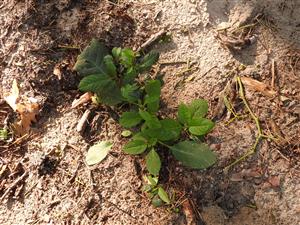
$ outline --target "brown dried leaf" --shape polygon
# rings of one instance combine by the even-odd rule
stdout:
[[[270,90],[268,86],[265,84],[259,81],[255,80],[251,78],[245,77],[241,77],[241,80],[244,85],[249,87],[249,88],[260,92],[268,97],[272,97],[275,96],[276,92],[272,90]]]
[[[90,101],[93,95],[91,92],[86,92],[85,94],[81,95],[79,99],[75,99],[72,103],[71,109],[72,107],[72,109],[78,107],[78,106],[87,102]]]
[[[24,102],[30,102],[28,103],[20,103],[19,95],[19,90],[18,85],[16,80],[14,80],[12,85],[11,92],[5,95],[4,98],[5,100],[16,113],[17,111],[20,115],[20,121],[16,122],[11,126],[13,126],[14,132],[17,136],[22,136],[29,132],[31,123],[36,121],[35,117],[38,112],[39,108],[39,104],[35,103],[36,99],[24,99],[25,97],[23,98]]]
[[[16,111],[17,107],[17,102],[19,98],[19,90],[18,85],[16,79],[14,79],[12,86],[11,91],[10,93],[4,94],[4,99],[11,108],[15,111]]]
[[[39,110],[39,105],[36,103],[28,103],[26,104],[17,104],[17,108],[16,110],[20,115],[21,120],[13,124],[14,129],[14,133],[18,136],[22,136],[28,133],[32,122],[36,122],[36,118],[35,117]]]
[[[280,187],[281,181],[279,176],[272,176],[263,184],[262,188],[265,189],[272,188],[276,188]]]

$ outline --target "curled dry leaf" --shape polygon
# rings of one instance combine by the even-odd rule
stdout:
[[[274,97],[276,93],[274,90],[270,90],[270,88],[265,84],[259,81],[255,80],[251,78],[245,77],[241,77],[241,80],[244,85],[247,86],[252,89],[256,91],[258,91],[265,95],[265,96],[270,97]]]
[[[20,115],[21,120],[13,124],[14,131],[17,136],[22,136],[29,132],[30,128],[32,122],[36,122],[36,118],[35,117],[39,110],[39,105],[36,103],[28,103],[24,104],[18,104],[17,106],[17,110],[16,110]]]
[[[5,100],[16,113],[17,111],[20,115],[20,120],[16,122],[12,125],[14,132],[16,136],[22,136],[29,132],[30,128],[32,122],[36,122],[36,118],[35,117],[39,110],[39,105],[35,102],[38,102],[33,98],[22,99],[25,100],[21,104],[20,100],[19,95],[19,90],[16,79],[15,81],[14,79],[10,93],[4,95]]]
[[[86,92],[85,94],[81,95],[79,99],[75,99],[72,103],[71,109],[72,107],[72,109],[78,107],[78,106],[87,102],[90,101],[93,95],[91,92]]]

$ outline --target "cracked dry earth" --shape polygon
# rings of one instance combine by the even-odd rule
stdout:
[[[52,1],[44,0],[5,0],[0,3],[0,60],[1,100],[4,93],[8,92],[14,79],[18,81],[22,95],[36,98],[41,107],[37,120],[31,130],[32,134],[16,142],[0,142],[0,224],[196,224],[219,225],[227,224],[288,225],[300,224],[299,144],[300,125],[299,121],[300,107],[300,2],[291,0],[258,1],[210,0],[119,1],[65,0]],[[85,105],[78,109],[71,109],[71,102],[81,94],[77,89],[80,78],[72,69],[80,49],[84,48],[93,37],[103,40],[109,46],[124,46],[138,49],[149,37],[163,29],[171,35],[171,40],[158,43],[151,48],[161,53],[159,73],[163,75],[164,85],[162,92],[162,114],[174,115],[178,104],[200,97],[208,99],[211,110],[209,116],[216,121],[216,128],[206,137],[206,141],[218,155],[218,163],[205,171],[190,170],[183,167],[162,149],[160,153],[164,160],[161,181],[167,191],[175,192],[179,199],[190,203],[190,215],[185,204],[181,204],[179,213],[172,212],[166,207],[154,208],[141,190],[145,165],[142,158],[128,156],[121,151],[127,140],[120,135],[122,128],[118,125],[116,113],[102,106],[94,108],[90,105]],[[254,112],[260,119],[264,133],[279,133],[284,138],[280,143],[264,139],[258,147],[257,152],[225,173],[224,168],[247,151],[254,142],[257,132],[254,121],[249,117],[227,124],[230,118],[228,113],[220,114],[219,98],[236,75],[245,76],[259,81],[275,89],[276,95],[271,97],[245,86],[246,96]],[[248,32],[256,36],[256,41],[238,50],[226,46],[224,39],[218,39],[218,30],[226,27],[237,28],[255,23]],[[113,150],[102,163],[88,169],[83,160],[88,147],[99,140],[111,140],[114,144]],[[1,101],[0,120],[1,128],[15,116],[10,107]],[[79,134],[76,130],[77,123],[88,107],[92,112],[87,128],[84,133]],[[4,192],[25,174],[24,178],[4,197]],[[243,104],[236,98],[234,103],[240,112],[245,112]],[[55,67],[61,70],[60,78],[54,74]],[[275,77],[272,83],[272,61],[275,69]]]

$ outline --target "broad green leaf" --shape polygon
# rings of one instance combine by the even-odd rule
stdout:
[[[151,201],[152,205],[156,207],[160,207],[163,203],[161,198],[157,195],[155,195],[152,199]]]
[[[138,86],[135,84],[128,84],[124,86],[121,89],[122,96],[126,99],[125,100],[129,102],[130,103],[132,103],[137,102],[137,101],[139,98]]]
[[[96,93],[102,103],[109,105],[115,105],[121,102],[122,100],[121,92],[114,81],[107,75],[103,74],[93,74],[95,75],[90,75],[85,77],[80,81],[79,88],[82,91],[86,92],[90,91]]]
[[[161,161],[159,156],[155,150],[153,148],[146,156],[146,164],[147,168],[150,173],[151,174],[155,176],[159,175],[159,173],[161,166]]]
[[[121,135],[124,137],[128,137],[132,135],[132,132],[129,130],[126,130],[122,131]]]
[[[165,203],[170,204],[170,200],[167,193],[165,191],[162,187],[159,187],[158,190],[158,196],[161,197],[159,198],[165,202]]]
[[[184,141],[170,147],[172,153],[175,157],[175,158],[181,162],[182,162],[182,164],[191,168],[200,169],[204,169],[209,167],[215,163],[216,161],[216,156],[205,143],[197,143],[193,141]]]
[[[124,85],[127,84],[128,84],[132,83],[135,79],[137,77],[138,73],[136,69],[137,68],[131,67],[129,67],[124,74],[123,80],[122,81]]]
[[[195,99],[197,100],[193,100],[189,106],[190,110],[191,110],[192,118],[196,118],[203,117],[207,114],[208,110],[208,104],[206,100],[202,99]]]
[[[145,142],[147,142],[147,138],[140,132],[138,133],[137,133],[131,138],[134,140],[141,140]]]
[[[145,86],[145,90],[147,94],[145,96],[144,101],[145,105],[146,103],[147,109],[150,113],[155,113],[158,111],[159,107],[161,90],[161,84],[159,80],[151,80],[147,82]]]
[[[189,124],[189,131],[191,134],[198,135],[204,135],[208,133],[212,130],[214,126],[214,122],[211,121],[211,120],[204,118],[195,118],[197,119],[192,119]]]
[[[151,52],[147,54],[146,54],[143,58],[140,63],[139,68],[141,72],[146,71],[151,69],[152,65],[153,65],[158,61],[159,57],[159,53],[157,52]]]
[[[128,68],[133,66],[134,64],[135,59],[135,55],[133,51],[131,49],[127,48],[126,48],[121,51],[120,59],[120,63],[125,67]]]
[[[104,45],[104,44],[100,42],[95,39],[93,39],[90,44],[90,45],[85,48],[81,54],[77,57],[77,61],[73,69],[83,76],[100,73],[104,73],[104,69],[103,60],[105,56],[109,53],[107,49]]]
[[[150,137],[150,139],[149,137],[147,141],[148,147],[152,147],[156,145],[158,140],[156,139],[158,138],[154,138]]]
[[[182,127],[176,120],[170,119],[165,119],[160,121],[161,127],[159,128],[149,128],[141,132],[146,136],[150,136],[148,137],[156,138],[161,141],[166,141],[175,140],[179,138],[182,128]]]
[[[188,124],[192,117],[192,114],[190,108],[186,105],[184,104],[180,104],[178,110],[178,120],[183,124]]]
[[[145,89],[146,93],[150,96],[157,97],[159,98],[161,93],[161,82],[158,80],[152,80],[148,81],[145,85]]]
[[[117,75],[117,70],[113,60],[113,57],[110,55],[108,55],[104,57],[104,62],[105,68],[104,66],[105,73],[109,75],[110,77],[115,78]]]
[[[146,150],[147,146],[146,142],[142,140],[133,140],[129,142],[124,146],[124,152],[130,154],[134,155],[136,154],[140,154],[144,152]]]
[[[112,54],[115,59],[115,60],[119,61],[119,57],[120,59],[122,49],[118,47],[119,48],[115,47],[112,49]]]
[[[156,116],[152,115],[146,111],[144,111],[140,110],[139,113],[141,117],[145,120],[146,125],[150,128],[157,129],[161,127],[161,123],[160,122]]]
[[[102,161],[107,155],[112,146],[113,145],[109,142],[105,141],[101,141],[101,142],[89,148],[89,149],[86,156],[86,161],[87,165],[91,166],[92,165],[96,164]]]
[[[100,90],[110,85],[113,83],[112,79],[108,76],[104,74],[93,74],[95,75],[90,75],[85,77],[80,81],[79,85],[79,89],[82,91],[86,92],[90,91],[96,93]]]
[[[141,122],[142,121],[142,117],[140,116],[138,112],[134,112],[132,111],[130,112],[124,112],[121,117],[119,122],[120,122],[121,125],[126,128],[130,128],[135,126]]]

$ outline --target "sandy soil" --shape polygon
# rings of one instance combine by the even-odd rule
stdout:
[[[79,1],[63,0],[55,1],[5,0],[0,5],[0,64],[1,96],[10,89],[13,79],[17,79],[20,86],[21,94],[37,98],[41,107],[37,122],[32,129],[32,135],[17,142],[0,141],[0,197],[23,173],[27,174],[0,203],[0,224],[205,224],[209,225],[234,224],[278,224],[295,225],[300,223],[299,146],[300,125],[299,121],[300,111],[300,2],[289,0],[245,1],[205,0],[123,1],[115,2],[85,0]],[[218,124],[205,140],[218,155],[218,163],[208,170],[198,171],[184,168],[162,149],[160,153],[164,159],[161,181],[167,191],[174,191],[180,199],[190,202],[196,222],[189,218],[185,204],[180,205],[180,213],[174,213],[166,207],[154,208],[141,190],[145,166],[142,158],[128,156],[122,152],[122,146],[127,140],[120,135],[121,129],[116,120],[118,114],[103,106],[95,108],[87,104],[78,109],[71,109],[71,102],[80,95],[77,88],[80,78],[72,69],[79,51],[94,37],[105,41],[108,46],[126,46],[136,49],[151,36],[163,29],[168,30],[172,41],[155,44],[152,48],[161,53],[160,63],[182,61],[191,63],[193,67],[187,69],[186,63],[159,66],[160,72],[163,76],[162,114],[174,114],[179,102],[188,102],[197,97],[203,97],[209,101],[211,111],[209,115]],[[263,130],[267,133],[274,132],[274,123],[285,140],[279,143],[263,139],[254,155],[231,168],[226,174],[224,168],[244,153],[255,142],[256,128],[250,117],[227,124],[230,115],[220,113],[219,100],[226,86],[238,75],[250,77],[271,86],[273,60],[276,74],[274,85],[276,96],[272,98],[246,87],[246,96],[253,110],[261,121]],[[239,50],[233,50],[226,43],[226,37],[221,40],[217,38],[218,29],[225,26],[236,28],[259,21],[249,32],[257,40]],[[87,168],[83,160],[88,147],[99,140],[112,140],[114,144],[113,150],[104,162],[92,168]],[[88,127],[82,135],[76,131],[76,125],[87,107],[93,111]],[[6,104],[1,102],[0,119],[1,127],[16,116]],[[60,80],[53,72],[55,68],[60,68],[62,75]],[[242,103],[235,98],[234,103],[243,111]]]

